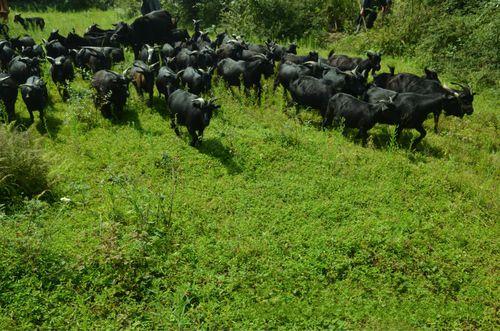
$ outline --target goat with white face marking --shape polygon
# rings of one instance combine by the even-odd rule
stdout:
[[[14,38],[10,38],[9,42],[12,46],[13,49],[19,52],[21,51],[23,47],[34,47],[36,44],[35,40],[30,36],[29,35],[25,35],[23,36],[19,36]]]
[[[45,52],[42,46],[43,45],[36,45],[32,47],[22,47],[21,54],[21,56],[25,57],[34,58],[38,57],[37,58],[41,59],[45,58]]]
[[[160,50],[159,48],[155,46],[151,46],[147,44],[145,44],[140,51],[139,56],[137,59],[149,65],[151,65],[155,63],[160,62]]]
[[[191,146],[195,146],[200,143],[199,138],[202,137],[205,129],[209,124],[214,111],[220,108],[220,106],[216,105],[214,100],[207,101],[194,94],[181,90],[177,90],[170,95],[168,99],[168,106],[170,110],[171,118],[171,126],[175,131],[177,135],[180,135],[177,125],[186,126],[192,138],[191,142]]]

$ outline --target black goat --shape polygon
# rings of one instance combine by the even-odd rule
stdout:
[[[169,95],[179,88],[179,81],[176,73],[172,69],[167,66],[162,66],[159,71],[156,80],[156,86],[160,94],[162,94],[168,99]]]
[[[261,102],[262,89],[261,80],[262,76],[269,78],[274,72],[274,62],[270,59],[263,56],[257,56],[251,62],[243,61],[238,61],[228,58],[223,60],[218,63],[217,68],[218,73],[229,86],[240,86],[242,80],[246,91],[253,86],[257,91],[259,105]]]
[[[29,77],[34,76],[41,77],[41,72],[39,64],[39,59],[35,58],[31,59],[26,57],[16,56],[11,61],[8,66],[8,72],[13,79],[19,84],[25,83]]]
[[[40,120],[44,120],[44,111],[48,103],[48,94],[46,84],[42,79],[36,76],[32,76],[27,79],[26,83],[20,85],[22,97],[25,103],[30,116],[31,123],[35,122],[33,112],[38,111],[40,115]]]
[[[187,67],[187,68],[179,72],[177,76],[179,78],[182,85],[187,85],[189,92],[199,95],[199,94],[208,92],[211,88],[211,81],[212,77],[215,67],[210,68],[206,71],[202,69],[198,69],[191,67]]]
[[[319,58],[318,52],[312,51],[307,55],[305,56],[301,56],[290,53],[286,53],[282,58],[282,62],[286,62],[287,61],[298,64],[302,64],[309,61],[316,62],[318,62]]]
[[[23,18],[22,19],[21,14],[16,14],[14,17],[14,23],[19,23],[25,30],[38,28],[43,31],[45,27],[45,23],[44,19],[40,17]]]
[[[69,54],[69,51],[67,47],[62,44],[59,40],[55,39],[48,41],[42,40],[44,41],[47,54],[48,57],[56,58],[60,56],[65,56]]]
[[[368,103],[360,100],[348,94],[342,93],[338,93],[329,100],[327,110],[322,125],[324,128],[330,125],[334,122],[337,124],[343,123],[347,128],[355,128],[359,130],[358,137],[362,138],[363,144],[366,143],[368,136],[368,131],[375,126],[376,123],[380,123],[385,113],[394,111],[395,107],[392,99],[375,103]]]
[[[15,116],[15,104],[17,99],[18,93],[18,85],[16,81],[9,75],[4,73],[0,73],[0,99],[3,103],[5,107],[7,115],[7,122],[13,121]],[[1,116],[0,119],[3,119],[3,116]]]
[[[188,131],[192,138],[190,145],[195,146],[200,142],[199,138],[203,136],[204,131],[209,124],[214,111],[215,111],[221,107],[215,104],[215,100],[207,101],[194,94],[181,90],[177,90],[168,97],[168,106],[170,110],[171,118],[171,126],[179,137],[180,133],[178,127],[179,124],[187,127]]]
[[[334,55],[333,49],[328,56],[328,61],[330,65],[338,68],[343,71],[347,71],[355,69],[359,72],[365,71],[367,75],[371,71],[373,75],[377,71],[381,69],[381,53],[369,52],[367,54],[367,59],[358,58],[358,57],[353,58],[345,55]]]
[[[328,105],[329,99],[337,92],[334,84],[330,81],[309,76],[302,76],[290,83],[289,90],[294,101],[299,104],[304,106],[319,110],[322,116],[325,115]]]
[[[12,47],[9,41],[3,40],[5,41],[0,41],[0,65],[3,70],[7,69],[10,62],[16,55],[15,51]]]
[[[73,64],[70,58],[65,56],[61,56],[56,58],[47,57],[47,59],[51,64],[50,72],[52,80],[56,84],[59,93],[62,97],[63,101],[67,101],[70,98],[68,88],[69,82],[73,81],[75,76]]]
[[[131,80],[117,73],[107,70],[100,70],[94,76],[92,82],[92,86],[96,91],[94,102],[96,107],[100,109],[103,116],[110,117],[113,113],[116,116],[122,113],[129,94],[128,86]]]

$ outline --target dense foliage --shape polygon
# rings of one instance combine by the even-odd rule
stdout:
[[[431,0],[423,1],[413,0],[396,2],[392,12],[382,24],[378,24],[375,28],[367,33],[347,38],[343,42],[352,46],[354,51],[359,51],[371,48],[381,50],[386,54],[416,58],[427,65],[431,65],[440,71],[447,71],[458,79],[470,81],[476,85],[485,86],[499,85],[500,69],[500,55],[498,51],[500,23],[500,14],[497,1],[474,0],[470,1],[454,0]]]
[[[423,64],[432,66],[437,70],[452,73],[455,77],[471,82],[476,86],[492,86],[499,83],[500,69],[500,56],[498,51],[500,23],[500,13],[497,0],[417,0],[401,1],[395,0],[391,14],[378,21],[374,29],[368,32],[346,38],[341,38],[344,45],[350,45],[353,52],[360,52],[369,49],[376,49],[391,55],[417,57]],[[313,0],[309,1],[295,0],[200,0],[162,0],[164,7],[180,18],[184,25],[190,25],[191,18],[202,18],[206,28],[215,24],[222,29],[262,39],[267,38],[295,40],[306,39],[325,45],[331,32],[343,32],[340,37],[347,35],[354,30],[354,22],[359,10],[358,2],[349,0]],[[91,6],[103,8],[117,7],[126,19],[139,14],[140,0],[59,1],[49,0],[28,1],[13,1],[14,6],[42,8],[47,5],[62,9],[79,9]],[[336,41],[340,35],[335,34]]]
[[[249,1],[233,1],[231,5],[228,9],[222,16],[222,23],[245,34],[266,37],[282,39],[299,39],[311,35],[315,35],[315,39],[324,38],[326,32],[334,27],[338,29],[343,29],[347,19],[353,16],[357,11],[357,7],[354,1],[337,0],[333,1],[312,0],[310,1],[268,0],[253,0]]]

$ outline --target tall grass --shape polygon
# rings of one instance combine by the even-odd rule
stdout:
[[[48,176],[49,168],[47,162],[44,160],[42,151],[31,131],[21,132],[17,130],[11,125],[8,126],[0,124],[0,204],[5,204],[12,205],[25,198],[32,198],[45,192],[50,189],[50,182]]]

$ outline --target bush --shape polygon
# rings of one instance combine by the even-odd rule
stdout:
[[[49,168],[36,141],[30,132],[22,132],[18,131],[11,126],[0,124],[0,204],[13,205],[25,198],[30,198],[43,193],[50,189],[50,182],[48,178]]]
[[[470,1],[454,0],[412,0],[412,1],[396,1],[392,13],[386,19],[378,21],[374,29],[360,35],[349,37],[343,42],[353,48],[353,51],[359,52],[369,49],[381,50],[386,54],[418,58],[424,64],[430,66],[442,72],[447,72],[458,79],[465,80],[482,87],[492,86],[498,83],[500,64],[500,58],[497,48],[500,25],[500,13],[496,8],[495,1],[484,1],[474,0]]]
[[[236,27],[239,32],[249,35],[254,35],[266,38],[281,39],[300,39],[312,36],[317,40],[324,39],[327,31],[331,29],[342,30],[353,14],[357,12],[356,3],[351,1],[339,0],[322,1],[318,0],[303,1],[295,0],[259,0],[243,1],[231,1],[231,4],[222,15],[223,24],[227,27]]]

